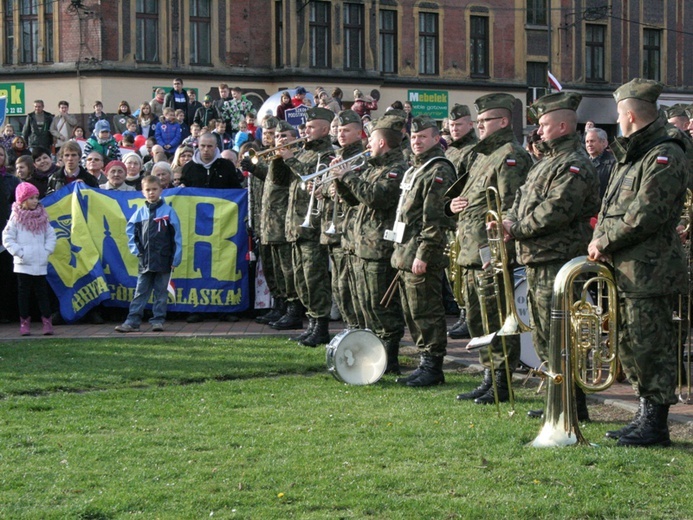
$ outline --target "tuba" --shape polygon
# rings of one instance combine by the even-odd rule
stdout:
[[[587,392],[597,392],[607,389],[616,379],[618,369],[617,346],[617,290],[614,276],[607,265],[582,256],[574,259],[564,265],[558,273],[554,284],[552,300],[548,368],[545,374],[548,378],[546,403],[542,430],[530,445],[534,447],[555,447],[576,444],[587,444],[579,429],[573,385],[577,385]]]

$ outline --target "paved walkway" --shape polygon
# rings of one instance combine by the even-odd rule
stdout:
[[[115,337],[133,339],[140,337],[194,337],[223,336],[238,337],[295,335],[300,331],[279,332],[267,326],[257,324],[253,320],[243,319],[236,322],[222,322],[211,318],[200,323],[189,324],[184,321],[167,321],[164,332],[149,332],[149,324],[143,324],[141,332],[124,335],[114,331],[115,322],[108,322],[102,325],[83,324],[61,325],[55,327],[57,338],[80,338],[91,337],[96,338]],[[616,383],[606,391],[588,395],[588,401],[598,402],[622,408],[634,413],[637,409],[638,403],[628,383]],[[447,361],[481,370],[476,352],[470,352],[465,349],[468,340],[449,340]],[[19,324],[0,325],[0,341],[9,342],[40,338],[40,324],[33,323],[34,334],[28,338],[19,336]],[[671,421],[693,425],[693,404],[680,403],[671,408],[669,417]],[[415,353],[411,341],[411,337],[407,334],[403,339],[404,353]],[[334,335],[343,329],[343,323],[338,321],[330,323],[330,332]],[[449,326],[454,322],[456,318],[448,317]],[[525,378],[524,374],[516,374],[515,378]]]

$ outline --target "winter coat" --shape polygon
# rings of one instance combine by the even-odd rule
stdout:
[[[86,141],[81,159],[82,163],[85,164],[87,156],[92,152],[95,151],[101,154],[104,159],[104,164],[108,164],[112,160],[121,160],[121,154],[120,149],[114,138],[110,137],[108,141],[101,143],[99,139],[93,136]]]
[[[180,221],[172,207],[165,203],[163,199],[159,199],[155,204],[147,202],[136,211],[126,225],[126,232],[128,236],[128,241],[130,252],[139,258],[139,272],[170,272],[172,267],[176,267],[180,265],[182,258],[182,238]]]
[[[2,240],[3,245],[14,258],[14,272],[36,276],[45,276],[47,272],[48,259],[55,249],[56,243],[56,236],[51,224],[47,225],[41,233],[34,233],[18,222],[16,214],[13,213],[3,231]]]
[[[161,145],[169,153],[174,153],[176,148],[179,146],[182,141],[182,130],[179,123],[162,122],[157,124],[155,134],[157,144]],[[169,144],[169,149],[164,147]]]

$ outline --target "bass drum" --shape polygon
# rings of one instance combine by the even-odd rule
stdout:
[[[515,269],[514,274],[515,281],[514,296],[516,308],[520,319],[524,324],[529,326],[529,315],[527,297],[527,284],[525,268],[522,267]],[[537,369],[541,365],[541,361],[534,348],[532,338],[531,332],[526,332],[521,334],[521,346],[520,363],[525,367],[529,369]]]
[[[385,348],[381,340],[370,330],[345,330],[334,337],[327,347],[326,354],[327,369],[337,380],[347,384],[356,385],[366,385],[375,383],[381,378],[385,371],[387,364],[387,356]]]

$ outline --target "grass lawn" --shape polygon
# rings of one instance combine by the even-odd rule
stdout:
[[[324,349],[307,349],[278,338],[249,340],[128,338],[116,340],[47,340],[0,344],[0,519],[222,518],[245,519],[322,519],[345,518],[409,519],[503,518],[640,518],[693,519],[690,492],[693,487],[693,441],[688,432],[675,438],[672,448],[624,449],[602,439],[605,431],[621,424],[599,421],[581,427],[584,435],[601,446],[540,450],[524,447],[537,435],[540,423],[524,418],[525,411],[542,405],[531,389],[517,389],[516,416],[498,418],[494,407],[455,402],[454,395],[477,385],[479,379],[458,371],[448,374],[448,384],[428,389],[403,388],[388,375],[375,385],[360,387],[342,385],[325,372]]]

